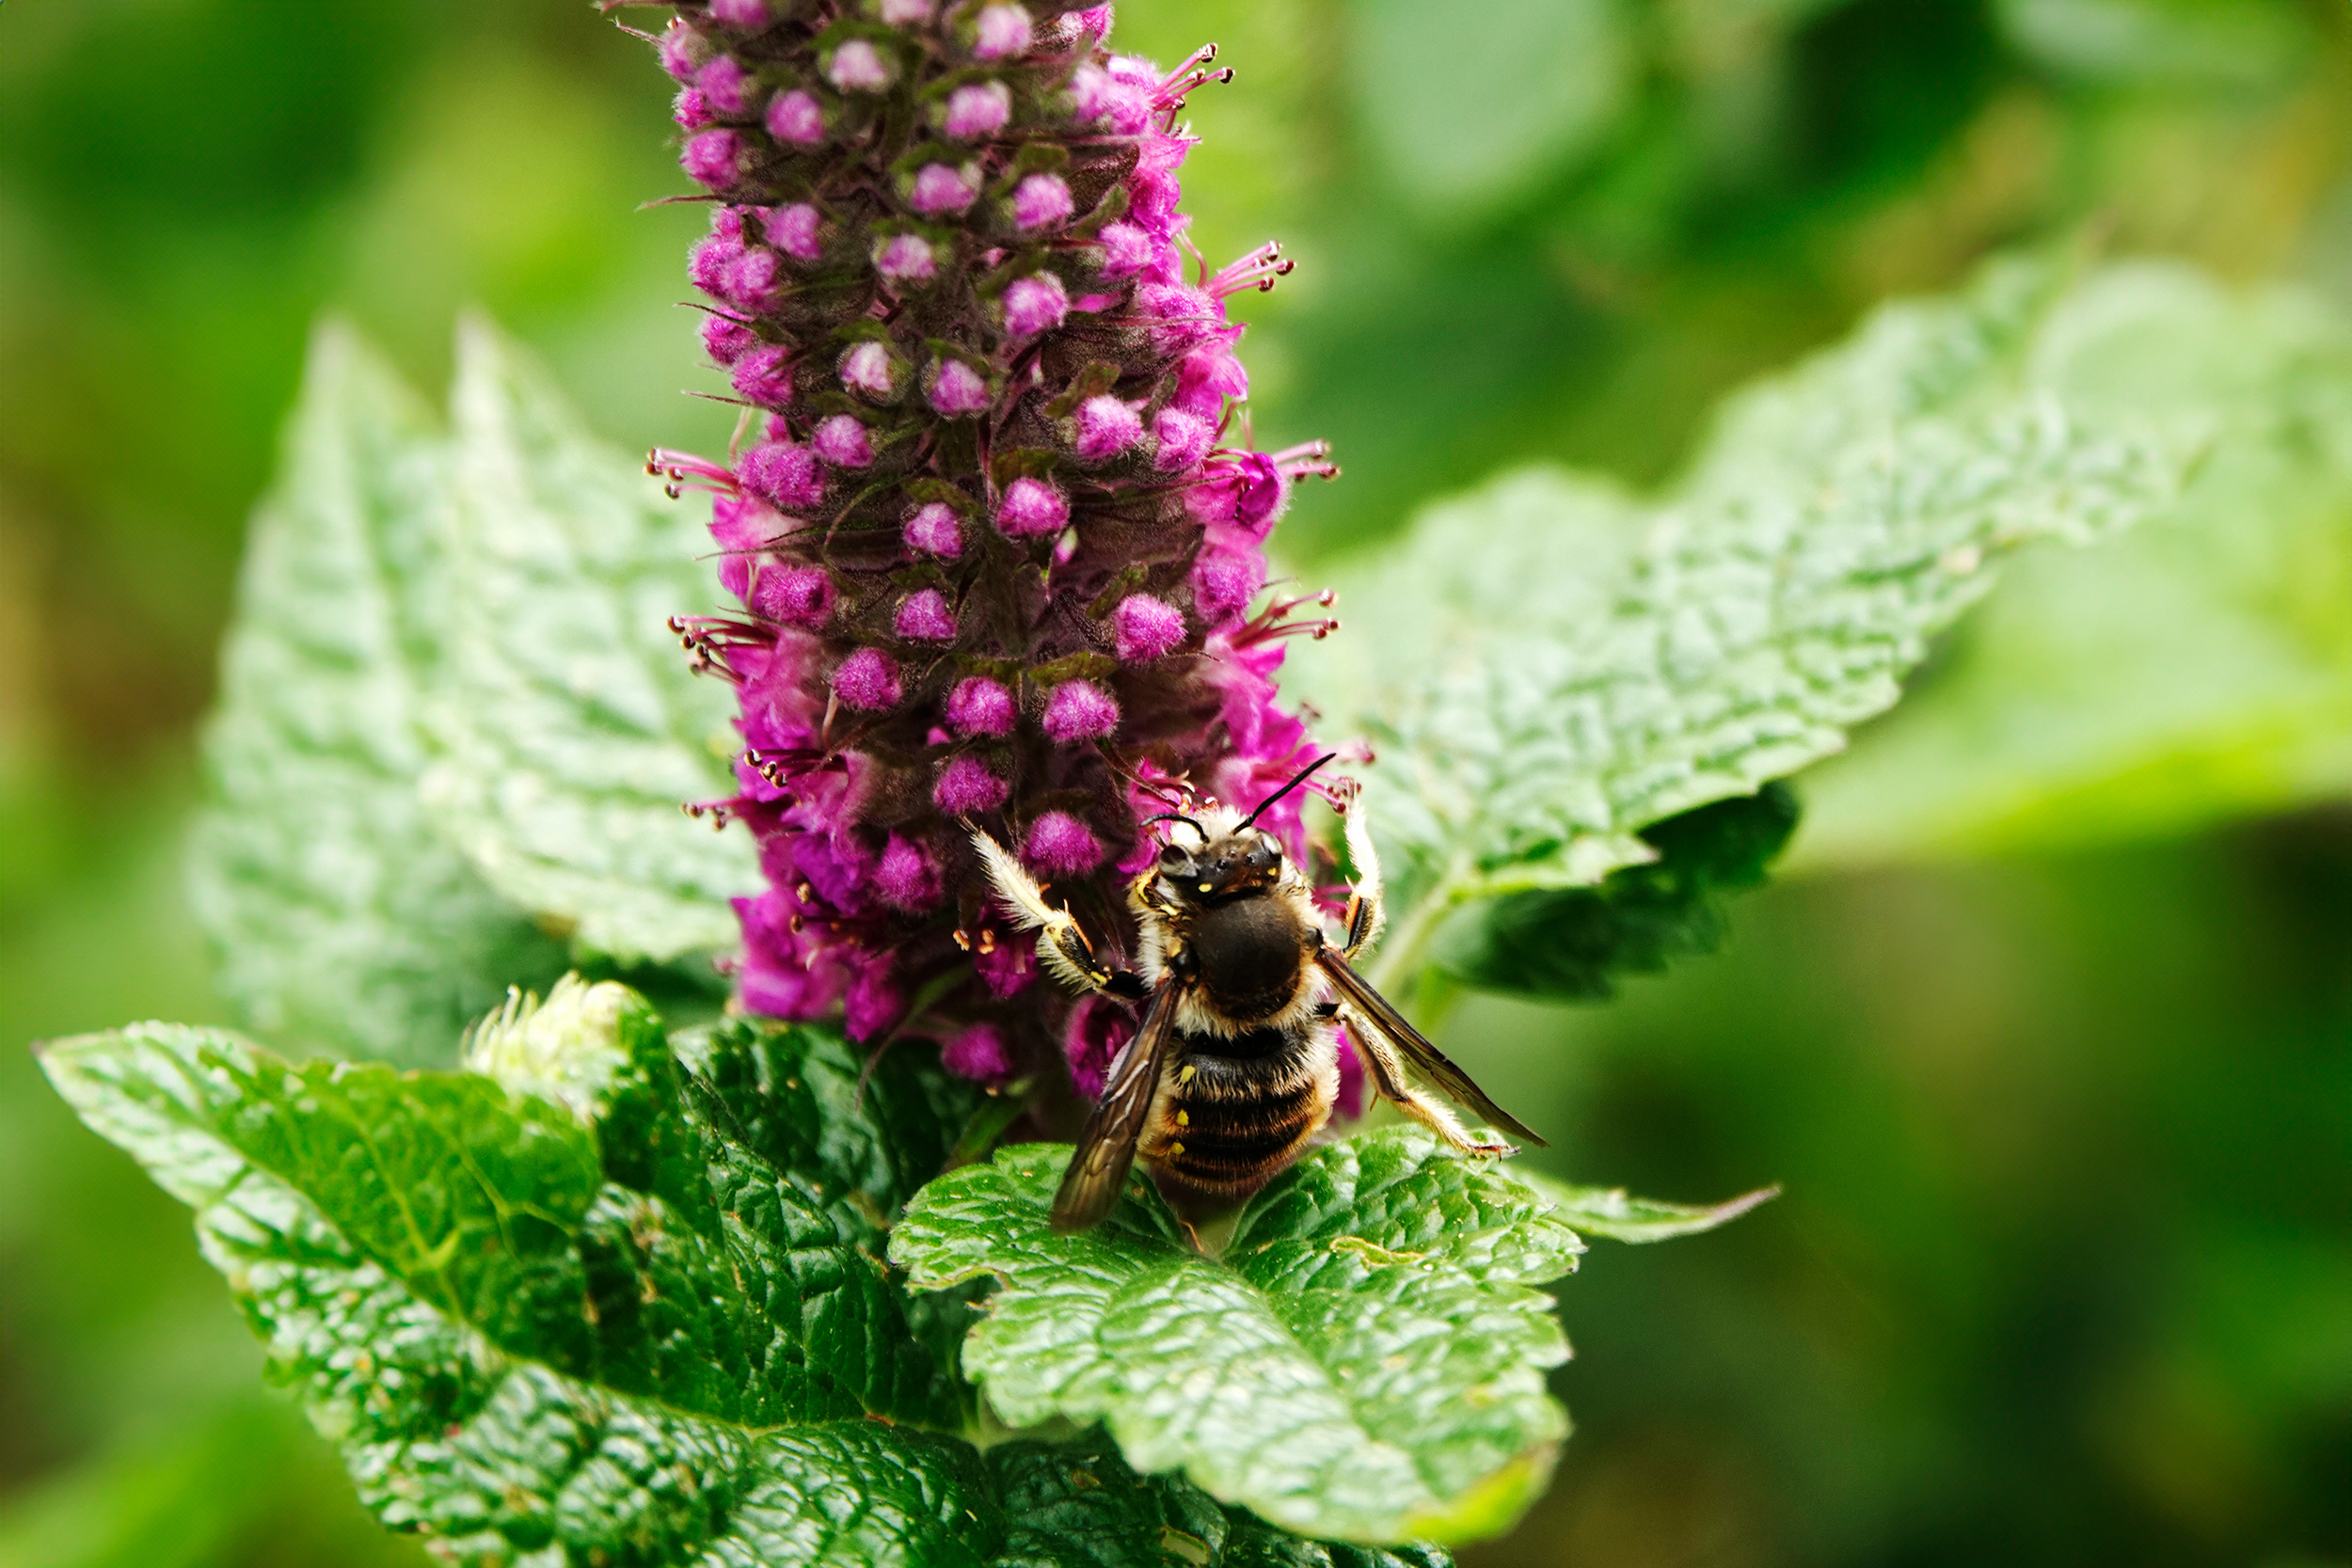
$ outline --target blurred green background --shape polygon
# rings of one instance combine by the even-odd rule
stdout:
[[[1562,1292],[1579,1358],[1557,1380],[1579,1423],[1552,1494],[1514,1538],[1469,1554],[1470,1564],[2324,1563],[2352,1561],[2352,815],[2326,802],[2249,819],[2237,798],[1986,856],[1824,853],[1735,908],[1731,948],[1573,1010],[1474,1002],[1454,1015],[1449,1045],[1552,1140],[1560,1171],[1690,1200],[1780,1180],[1788,1196],[1722,1235],[1656,1249],[1602,1249]],[[697,213],[637,203],[674,188],[663,79],[580,0],[13,0],[0,24],[0,1565],[421,1562],[359,1514],[327,1449],[254,1377],[260,1359],[175,1206],[39,1085],[27,1041],[140,1017],[220,1018],[176,864],[241,535],[318,312],[348,313],[423,387],[443,381],[454,312],[478,302],[543,353],[603,432],[623,445],[723,445],[725,411],[677,394],[700,385],[679,267]],[[1260,444],[1331,437],[1348,476],[1302,499],[1284,535],[1295,561],[1378,541],[1424,499],[1534,455],[1653,483],[1670,472],[1721,391],[1839,334],[1881,297],[1952,286],[1994,249],[2044,240],[2190,260],[2234,284],[2290,277],[2352,306],[2352,15],[2339,0],[1222,0],[1122,4],[1119,41],[1166,60],[1215,38],[1241,80],[1197,95],[1188,202],[1212,258],[1279,235],[1303,264],[1277,293],[1245,300]],[[2321,616],[2352,622],[2323,572]]]

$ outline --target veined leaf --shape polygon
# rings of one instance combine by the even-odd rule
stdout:
[[[735,940],[729,898],[758,889],[755,849],[743,833],[719,833],[681,815],[682,802],[732,794],[728,694],[723,683],[696,679],[679,654],[667,619],[710,603],[713,592],[695,531],[641,470],[593,440],[543,378],[485,323],[473,321],[460,334],[449,654],[432,721],[447,757],[427,775],[426,791],[443,824],[493,885],[518,905],[560,919],[587,949],[627,959],[665,959]]]
[[[1057,1237],[1046,1227],[1050,1197],[1070,1152],[1065,1146],[1022,1146],[933,1181],[892,1233],[891,1254],[921,1288],[940,1289],[985,1275],[1003,1281],[964,1345],[963,1367],[1008,1422],[1104,1421],[1131,1465],[1181,1471],[1208,1493],[1304,1534],[1375,1543],[1416,1535],[1465,1540],[1506,1529],[1539,1489],[1567,1424],[1541,1376],[1568,1354],[1547,1298],[1530,1287],[1571,1271],[1581,1243],[1549,1214],[1549,1202],[1487,1165],[1455,1157],[1420,1129],[1386,1128],[1318,1150],[1279,1178],[1248,1208],[1219,1258],[1203,1257],[1148,1184],[1136,1179],[1127,1200],[1095,1231]]]
[[[2035,538],[2101,539],[2169,500],[2185,457],[2178,446],[2124,423],[2087,423],[2025,376],[2034,336],[2058,292],[2043,268],[1998,267],[1965,296],[1885,309],[1847,345],[1734,401],[1692,476],[1662,504],[1645,508],[1562,475],[1518,475],[1426,515],[1393,562],[1342,577],[1357,625],[1377,626],[1377,637],[1339,638],[1301,661],[1309,693],[1328,712],[1366,723],[1380,751],[1364,796],[1403,907],[1378,977],[1392,986],[1418,962],[1439,924],[1462,905],[1513,894],[1588,885],[1657,854],[1639,833],[1661,819],[1757,788],[1842,748],[1848,728],[1891,705],[1931,638],[1988,589],[1995,558]],[[1566,551],[1582,558],[1566,575],[1531,565]]]
[[[643,1000],[609,983],[508,1009],[477,1033],[469,1055],[501,1074],[398,1072],[380,1064],[289,1064],[217,1032],[152,1024],[52,1044],[42,1065],[76,1111],[196,1211],[199,1239],[321,1431],[341,1447],[363,1501],[391,1528],[421,1535],[454,1560],[625,1564],[941,1564],[985,1568],[1144,1568],[1170,1561],[1443,1566],[1441,1553],[1359,1553],[1294,1539],[1171,1477],[1137,1476],[1104,1438],[999,1444],[984,1455],[955,1433],[967,1413],[939,1332],[916,1332],[924,1307],[890,1279],[881,1257],[886,1227],[976,1095],[902,1052],[880,1065],[858,1099],[854,1056],[835,1034],[729,1022],[674,1053]]]
[[[1809,814],[1791,863],[1819,865],[2054,847],[2186,830],[2228,815],[2275,811],[2352,792],[2352,323],[2316,298],[2283,289],[2235,296],[2184,267],[2137,263],[2110,269],[2075,293],[2039,336],[2034,375],[2094,417],[2123,408],[2206,435],[2207,450],[2180,502],[2095,557],[2051,551],[2021,561],[1907,701],[1805,784]]]
[[[508,983],[541,984],[563,973],[562,947],[497,894],[426,816],[416,789],[431,752],[421,724],[422,696],[441,669],[448,587],[440,551],[449,502],[445,443],[425,409],[345,326],[329,323],[316,334],[275,491],[255,515],[223,665],[221,701],[205,740],[213,800],[197,825],[190,860],[193,904],[219,950],[221,985],[260,1030],[285,1039],[417,1062],[453,1040],[465,1022],[493,1005]]]

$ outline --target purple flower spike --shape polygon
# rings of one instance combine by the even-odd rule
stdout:
[[[961,736],[1000,737],[1012,733],[1018,713],[1011,692],[1000,683],[987,677],[976,676],[961,680],[949,692],[945,711],[949,727]]]
[[[1012,205],[1015,223],[1025,234],[1059,228],[1068,222],[1073,212],[1073,197],[1067,185],[1058,176],[1041,172],[1025,178],[1015,189]]]
[[[778,96],[770,103],[765,118],[766,130],[777,142],[792,147],[812,148],[822,145],[827,137],[822,107],[812,95],[804,90],[795,89]]]
[[[834,673],[834,689],[847,706],[865,711],[882,711],[895,706],[901,698],[900,677],[896,663],[877,649],[862,648],[850,655]]]
[[[1089,682],[1073,679],[1057,688],[1042,715],[1041,728],[1056,744],[1067,745],[1107,737],[1116,732],[1121,715],[1117,700]]]
[[[713,314],[706,317],[702,328],[704,345],[710,358],[720,365],[731,365],[759,340],[748,325],[730,317]]]
[[[869,340],[854,344],[844,356],[837,370],[845,388],[872,401],[887,401],[895,390],[897,371],[888,348],[883,342]]]
[[[894,620],[894,628],[898,636],[912,641],[947,642],[955,641],[958,629],[955,615],[942,594],[937,589],[924,589],[911,594],[900,603]]]
[[[1044,482],[1026,477],[1014,480],[1005,490],[996,514],[997,528],[1009,537],[1020,539],[1057,533],[1069,524],[1070,509],[1066,497]]]
[[[854,39],[840,44],[826,66],[827,79],[842,92],[878,92],[889,87],[892,74],[889,67],[872,42],[862,39]]]
[[[1041,816],[1033,824],[1024,845],[1022,859],[1033,869],[1047,876],[1073,876],[1090,871],[1102,863],[1107,851],[1099,838],[1078,818],[1063,811],[1051,811]]]
[[[912,209],[927,217],[938,217],[963,212],[976,198],[977,188],[977,174],[940,163],[924,165],[913,180],[908,199]]]
[[[967,85],[954,90],[948,98],[942,124],[945,135],[956,140],[974,140],[993,135],[1004,127],[1010,118],[1011,99],[1009,91],[1002,82]]]
[[[712,189],[725,189],[736,182],[745,146],[736,132],[726,130],[702,132],[689,140],[681,156],[681,166],[691,179]]]
[[[1081,461],[1099,464],[1134,446],[1143,436],[1140,417],[1134,407],[1111,395],[1089,398],[1077,408],[1075,451]]]
[[[978,373],[961,360],[950,358],[938,363],[926,397],[936,413],[949,419],[964,418],[985,412],[992,404],[993,400],[986,383]]]
[[[839,414],[829,417],[818,425],[811,438],[811,444],[819,457],[834,467],[853,469],[869,467],[873,460],[873,452],[866,425],[852,415]]]
[[[1026,11],[1017,5],[998,4],[986,7],[977,19],[973,55],[981,60],[999,60],[1021,54],[1028,48],[1032,30],[1031,21]]]
[[[957,1033],[942,1047],[941,1063],[949,1071],[971,1082],[993,1087],[1004,1085],[1015,1075],[1014,1059],[1003,1030],[993,1023],[975,1023]]]
[[[757,84],[732,56],[722,55],[713,59],[697,74],[695,85],[711,112],[721,117],[733,118],[744,115],[752,97],[757,90]]]
[[[781,511],[791,512],[814,506],[823,499],[824,480],[812,453],[805,448],[787,441],[773,441],[754,448],[739,460],[735,474],[743,487]]]
[[[1176,650],[1184,640],[1185,629],[1183,612],[1164,601],[1145,594],[1133,594],[1120,601],[1111,617],[1115,649],[1122,660],[1147,660],[1160,657]]]
[[[875,888],[884,902],[902,911],[920,912],[938,906],[944,893],[942,874],[938,863],[922,843],[894,833],[889,836],[875,871]]]
[[[942,813],[953,818],[995,810],[1008,797],[1009,787],[977,758],[967,755],[954,758],[942,769],[933,791],[933,802]]]
[[[747,351],[735,362],[730,378],[733,388],[749,402],[774,408],[784,407],[789,401],[792,393],[791,351],[781,345],[764,344]]]
[[[930,502],[920,507],[907,518],[902,532],[904,542],[910,550],[919,555],[952,561],[962,554],[961,526],[954,509],[944,502]]]
[[[1006,290],[1003,302],[1005,327],[1009,337],[1024,339],[1061,327],[1070,308],[1068,295],[1058,277],[1051,273],[1043,273],[1015,280]]]
[[[882,277],[895,282],[927,282],[936,275],[936,264],[933,247],[920,236],[901,233],[890,237],[880,244],[875,252],[876,269]]]
[[[1079,1091],[1091,1094],[1134,1026],[1130,1010],[1046,985],[1035,943],[987,899],[967,824],[979,826],[1087,908],[1113,909],[1159,847],[1147,817],[1263,800],[1321,752],[1274,685],[1291,637],[1328,632],[1311,596],[1266,601],[1264,546],[1298,476],[1333,472],[1319,446],[1257,454],[1232,410],[1249,392],[1228,301],[1291,270],[1273,245],[1196,271],[1178,180],[1194,139],[1175,123],[1181,102],[1219,73],[1198,55],[1171,72],[1109,50],[1110,7],[1038,13],[1000,0],[884,0],[815,8],[771,0],[668,0],[681,16],[658,45],[678,90],[682,160],[712,211],[688,271],[706,302],[702,344],[755,414],[726,462],[657,451],[653,465],[674,490],[709,490],[717,581],[739,610],[680,623],[698,667],[736,685],[741,746],[726,816],[755,836],[767,891],[739,901],[738,1006],[790,1019],[835,1019],[869,1040],[904,1026],[914,996],[950,1069],[994,1087],[1052,1070],[1058,1049]],[[1307,796],[1343,784],[1322,774],[1259,819],[1321,881],[1300,815]]]
[[[813,629],[822,627],[830,616],[837,594],[830,574],[820,567],[774,565],[760,569],[750,602],[754,610],[769,620]]]

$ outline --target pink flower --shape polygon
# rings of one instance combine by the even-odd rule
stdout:
[[[864,423],[853,415],[837,414],[821,420],[812,435],[810,443],[818,456],[834,467],[852,469],[866,467],[873,462],[873,453],[867,431]]]
[[[917,235],[902,233],[888,237],[877,245],[874,255],[876,269],[882,277],[895,282],[927,282],[935,276],[936,266],[933,248],[929,242]]]
[[[1101,463],[1125,451],[1142,438],[1140,416],[1133,406],[1114,397],[1103,394],[1087,400],[1077,408],[1075,451],[1082,462]]]
[[[1041,273],[1015,280],[1006,288],[1003,304],[1006,332],[1014,339],[1028,338],[1060,327],[1069,311],[1069,300],[1060,279],[1052,273]]]
[[[734,363],[730,379],[734,388],[749,402],[780,408],[789,402],[792,390],[790,350],[782,345],[763,344],[744,352]]]
[[[752,449],[738,463],[736,473],[742,486],[782,511],[790,512],[816,505],[823,498],[823,480],[811,451],[789,441],[774,441]]]
[[[932,408],[943,417],[950,419],[963,418],[986,412],[993,402],[987,384],[977,372],[960,358],[946,358],[936,364],[926,396]]]
[[[953,641],[957,634],[956,617],[942,594],[937,589],[922,589],[901,600],[894,618],[894,629],[898,637],[914,641],[945,642]]]
[[[871,41],[854,38],[838,46],[826,65],[826,78],[842,92],[879,92],[890,85],[893,71]]]
[[[1025,177],[1016,188],[1012,199],[1012,209],[1016,225],[1025,233],[1061,227],[1068,222],[1073,212],[1073,200],[1067,184],[1057,176],[1046,172]]]
[[[960,681],[950,691],[945,711],[950,728],[960,736],[1001,737],[1012,732],[1018,713],[1011,692],[1001,683],[984,676],[972,676]],[[954,631],[950,622],[949,636]]]
[[[993,1023],[973,1023],[953,1036],[942,1048],[941,1062],[950,1071],[972,1082],[993,1086],[1009,1082],[1016,1074],[1010,1049],[1002,1029]]]
[[[814,96],[804,90],[795,89],[778,96],[771,102],[765,116],[765,125],[769,135],[781,144],[799,148],[813,148],[823,144],[826,138],[826,127],[821,106]]]
[[[918,507],[905,521],[902,531],[903,540],[909,549],[918,555],[952,560],[963,553],[961,524],[953,508],[943,502],[930,502]]]
[[[1122,599],[1111,616],[1115,646],[1121,660],[1148,660],[1163,657],[1180,647],[1186,634],[1183,612],[1162,600],[1139,593]]]
[[[994,810],[1006,800],[1009,787],[976,757],[965,755],[953,758],[941,771],[933,790],[933,800],[940,811],[953,818]]]
[[[1026,538],[1056,533],[1067,525],[1070,516],[1068,501],[1057,490],[1039,480],[1025,477],[1014,480],[1005,490],[996,514],[996,527],[1009,538]]]
[[[990,136],[1002,129],[1010,118],[1011,101],[1009,90],[1000,82],[961,86],[949,94],[942,122],[944,134],[953,140],[974,140]]]
[[[1042,714],[1041,727],[1052,741],[1064,745],[1103,738],[1115,733],[1121,716],[1117,701],[1094,684],[1082,680],[1070,680],[1057,687]]]
[[[998,60],[1023,53],[1029,45],[1032,28],[1029,15],[1019,5],[996,4],[982,9],[977,22],[974,55],[981,60]]]
[[[681,165],[688,176],[700,183],[714,189],[723,189],[735,184],[745,151],[741,136],[730,130],[711,130],[696,135],[688,141],[681,157]]]
[[[729,26],[745,29],[764,28],[772,23],[773,17],[768,7],[767,0],[710,0],[709,9],[713,20]]]
[[[837,594],[830,574],[820,566],[773,565],[761,569],[750,601],[753,610],[767,619],[810,628],[821,626],[830,616]]]
[[[908,197],[909,206],[928,218],[961,213],[970,206],[977,193],[977,172],[931,162],[919,169],[913,179]]]
[[[878,650],[864,647],[851,654],[834,670],[834,689],[844,704],[853,708],[870,711],[888,709],[898,705],[901,695],[900,676],[895,662]]]
[[[845,388],[876,402],[886,401],[895,389],[897,371],[888,348],[884,342],[868,340],[854,344],[843,356],[837,371]]]

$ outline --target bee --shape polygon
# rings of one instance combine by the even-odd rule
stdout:
[[[1066,985],[1141,1006],[1141,1018],[1085,1125],[1052,1207],[1051,1227],[1064,1235],[1092,1227],[1116,1205],[1135,1159],[1143,1158],[1180,1213],[1204,1213],[1248,1197],[1299,1157],[1330,1118],[1339,1085],[1337,1025],[1344,1023],[1363,1053],[1375,1090],[1466,1155],[1496,1157],[1517,1152],[1511,1144],[1474,1134],[1419,1079],[1507,1132],[1541,1146],[1543,1140],[1502,1109],[1359,974],[1356,963],[1378,940],[1385,923],[1378,862],[1360,809],[1344,810],[1345,840],[1356,875],[1337,935],[1327,933],[1309,881],[1272,833],[1255,828],[1257,817],[1336,754],[1313,762],[1246,816],[1219,806],[1150,819],[1169,824],[1154,863],[1130,882],[1127,901],[1139,927],[1135,966],[1117,969],[1100,960],[1083,930],[993,838],[976,829],[972,837],[995,892],[1019,927],[1037,931],[1042,965]]]

